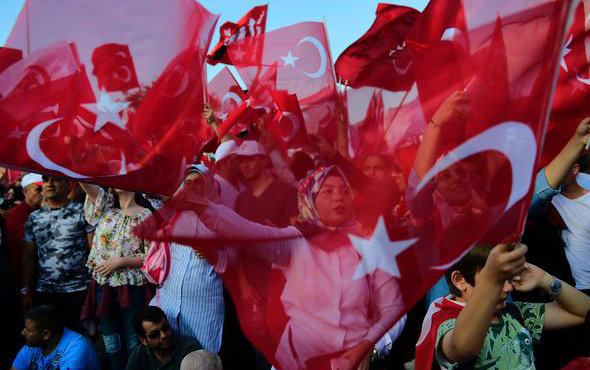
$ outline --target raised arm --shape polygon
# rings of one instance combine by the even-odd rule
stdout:
[[[558,189],[571,170],[576,161],[584,149],[590,137],[590,116],[581,121],[573,135],[568,142],[555,158],[545,167],[545,176],[549,186],[553,189]]]
[[[87,195],[90,201],[94,203],[99,193],[100,187],[97,185],[87,183],[79,182],[79,184],[82,189]]]
[[[468,361],[477,357],[481,350],[489,327],[493,317],[504,286],[508,280],[519,273],[524,266],[525,261],[524,256],[527,249],[523,244],[511,251],[507,245],[501,244],[491,250],[484,267],[476,276],[475,286],[468,301],[458,317],[454,328],[444,335],[441,347],[443,354],[447,360],[454,363]],[[457,272],[453,272],[454,277]]]
[[[553,296],[554,301],[545,305],[545,313],[544,330],[555,330],[583,324],[586,316],[590,310],[590,297],[571,286],[563,281],[559,281],[561,288],[559,294]],[[551,295],[551,283],[556,279],[538,267],[527,263],[525,268],[518,278],[514,282],[514,289],[526,292],[535,289],[540,289]]]
[[[421,179],[436,162],[438,158],[442,153],[441,149],[444,137],[450,137],[461,133],[456,131],[464,130],[464,124],[469,108],[469,102],[466,93],[462,91],[456,91],[445,100],[429,121],[422,140],[417,152],[414,167],[416,173]]]

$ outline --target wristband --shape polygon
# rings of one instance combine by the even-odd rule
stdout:
[[[428,125],[432,124],[433,125],[438,128],[441,128],[441,126],[435,122],[431,117],[427,122]]]

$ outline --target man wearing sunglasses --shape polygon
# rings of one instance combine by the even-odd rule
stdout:
[[[182,361],[186,355],[194,351],[201,349],[202,347],[196,340],[178,335],[174,334],[168,322],[164,312],[158,307],[152,306],[148,306],[139,311],[134,319],[133,326],[143,345],[137,346],[130,356],[125,370],[166,370],[179,369]]]

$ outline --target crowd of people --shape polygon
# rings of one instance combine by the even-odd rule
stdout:
[[[188,245],[141,240],[133,230],[176,196],[158,197],[120,189],[108,189],[62,177],[28,173],[12,184],[3,183],[2,226],[0,313],[7,326],[0,337],[0,367],[19,369],[271,369],[271,363],[249,342],[220,273],[230,267],[231,251],[220,247],[217,261],[206,260],[205,253]],[[435,177],[426,195],[432,210],[420,216],[405,199],[437,159],[437,139],[459,109],[448,104],[431,120],[409,177],[390,156],[376,152],[354,161],[323,137],[311,135],[308,149],[293,154],[280,150],[263,128],[252,124],[240,143],[226,136],[206,161],[188,166],[178,193],[190,188],[204,201],[180,222],[213,239],[248,234],[252,239],[277,238],[272,253],[239,254],[239,258],[249,258],[245,274],[254,281],[241,287],[240,294],[251,302],[252,317],[273,310],[272,303],[257,296],[259,292],[272,290],[270,271],[259,267],[269,258],[279,271],[287,258],[293,268],[284,271],[287,281],[281,296],[290,329],[277,346],[290,348],[291,355],[277,360],[293,369],[312,366],[314,357],[340,350],[332,342],[305,349],[306,334],[312,335],[341,313],[340,322],[354,323],[354,315],[368,316],[368,300],[383,312],[401,310],[393,280],[376,274],[370,283],[385,288],[374,294],[364,286],[365,280],[353,280],[359,258],[348,237],[373,229],[382,215],[387,229],[400,235],[409,227],[429,227],[424,220],[438,217],[443,225],[451,217],[476,225],[480,208],[477,173],[468,165],[457,163]],[[443,368],[509,369],[562,368],[568,363],[590,369],[590,198],[579,174],[590,173],[590,156],[583,150],[590,137],[590,120],[584,120],[560,154],[538,173],[523,242],[474,246],[418,304],[391,328],[380,321],[343,332],[340,347],[363,353],[362,369],[431,368],[437,364]],[[317,279],[317,289],[307,291],[309,305],[301,305],[290,285],[301,275],[312,274],[331,264],[340,265],[341,279]],[[315,312],[317,302],[334,302],[334,306]],[[214,126],[217,121],[208,107],[203,116]],[[339,244],[327,243],[335,234],[341,235]],[[276,350],[281,357],[290,351]]]

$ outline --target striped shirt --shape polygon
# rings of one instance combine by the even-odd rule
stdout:
[[[171,259],[170,272],[164,284],[152,301],[151,305],[159,305],[166,315],[170,324],[175,332],[184,336],[196,339],[207,350],[217,353],[220,349],[221,343],[224,314],[223,286],[220,278],[209,263],[191,248],[187,246],[171,243],[170,247]]]

